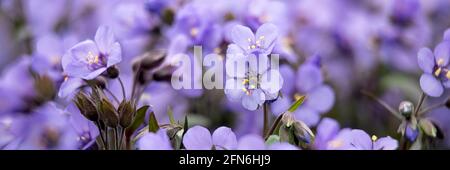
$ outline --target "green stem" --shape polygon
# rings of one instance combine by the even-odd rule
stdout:
[[[119,104],[120,104],[120,102],[116,96],[107,88],[105,88],[105,91],[109,93],[113,98],[115,101],[116,102]]]
[[[426,96],[424,92],[422,92],[422,93],[419,100],[417,106],[416,104],[417,108],[415,110],[414,115],[418,116],[417,115],[421,108],[423,103],[424,103],[424,102],[426,98]]]
[[[269,115],[268,111],[269,113],[268,109],[268,105],[266,101],[263,105],[264,119],[263,132],[263,136],[265,136],[267,134],[268,130],[269,118],[267,117],[269,117],[268,113]]]

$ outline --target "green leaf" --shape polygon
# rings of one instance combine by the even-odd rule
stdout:
[[[288,110],[290,112],[294,112],[304,101],[306,96],[300,96],[300,98],[299,98],[295,101],[296,102],[292,104]]]
[[[270,135],[268,139],[267,139],[265,143],[267,144],[265,145],[271,145],[277,142],[280,142],[280,137],[277,135]]]
[[[171,107],[169,106],[167,109],[167,113],[169,117],[170,123],[170,124],[175,125],[176,123],[176,122],[173,115],[173,111]]]
[[[426,135],[433,137],[436,137],[437,131],[437,130],[433,123],[427,119],[420,119],[419,121],[419,125],[422,129]]]
[[[146,106],[144,106],[140,108],[136,111],[136,114],[134,119],[131,125],[128,129],[130,133],[132,133],[139,128],[139,127],[144,121],[145,115],[149,107],[147,104]]]
[[[158,131],[159,130],[159,126],[155,116],[154,112],[151,112],[149,116],[149,123],[148,128],[149,132],[153,132],[154,133]]]

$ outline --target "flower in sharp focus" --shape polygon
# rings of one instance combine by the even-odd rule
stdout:
[[[77,44],[68,51],[68,54],[63,56],[62,63],[63,68],[65,73],[70,77],[80,78],[90,80],[95,78],[104,72],[108,68],[117,64],[122,61],[122,52],[120,44],[117,42],[115,40],[113,32],[109,27],[102,26],[98,28],[95,37],[95,41],[91,40],[86,40],[81,42]]]
[[[137,148],[141,150],[172,150],[171,142],[170,142],[169,138],[165,129],[161,129],[154,133],[148,133],[143,136],[138,140],[137,144]]]
[[[422,48],[418,53],[418,62],[419,66],[424,72],[420,78],[420,86],[423,91],[428,95],[434,97],[440,97],[443,93],[445,88],[450,88],[450,67],[449,63],[450,55],[450,41],[446,40],[435,46],[434,53],[428,48]]]
[[[239,25],[234,27],[232,31],[232,37],[234,44],[229,44],[227,51],[227,60],[226,64],[227,74],[228,77],[225,84],[225,93],[230,100],[235,101],[241,101],[244,107],[249,110],[257,110],[265,101],[276,99],[283,83],[283,79],[278,70],[273,69],[268,66],[266,67],[255,64],[268,63],[269,59],[268,55],[270,54],[273,48],[275,40],[277,36],[277,28],[272,24],[264,24],[256,31],[256,38],[249,28]],[[238,69],[234,71],[236,64],[242,61],[244,61],[237,65]],[[252,62],[252,59],[257,59]]]
[[[231,150],[236,149],[237,145],[237,141],[236,136],[230,128],[226,127],[220,127],[215,130],[212,135],[209,130],[201,126],[194,126],[187,131],[183,138],[183,143],[186,149],[191,150],[209,150],[213,149],[220,150]]]

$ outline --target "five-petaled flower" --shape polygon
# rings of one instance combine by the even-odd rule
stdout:
[[[63,56],[62,63],[63,68],[65,73],[70,77],[80,78],[88,80],[94,79],[105,71],[109,67],[113,66],[117,64],[122,60],[121,47],[119,43],[115,41],[113,31],[109,28],[104,26],[98,27],[95,37],[95,41],[89,39],[81,42],[77,44],[68,51],[68,54]]]
[[[241,101],[244,107],[249,110],[256,110],[267,100],[272,100],[276,99],[282,86],[283,80],[281,76],[277,70],[269,66],[269,57],[268,56],[272,51],[278,34],[277,28],[272,24],[263,24],[256,32],[256,37],[249,28],[240,25],[236,26],[232,29],[232,40],[234,43],[229,45],[227,51],[227,60],[226,64],[227,74],[228,77],[225,84],[225,93],[230,100],[235,101]],[[270,61],[271,66],[272,65],[274,61]],[[241,64],[234,65],[239,62]]]
[[[450,53],[450,40],[445,40],[437,45],[434,50],[434,54],[429,48],[422,48],[418,53],[418,63],[420,67],[424,72],[420,78],[420,86],[423,91],[428,95],[434,97],[438,97],[442,95],[444,91],[444,87],[446,88],[450,88],[450,67],[449,63]]]

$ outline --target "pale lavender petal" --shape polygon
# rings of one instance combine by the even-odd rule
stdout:
[[[138,140],[137,145],[138,149],[141,150],[171,150],[173,149],[171,145],[171,143],[166,133],[166,130],[162,129],[155,133],[148,133],[143,136]]]
[[[379,139],[374,143],[374,145],[373,149],[376,150],[393,150],[397,149],[398,145],[398,141],[394,139],[390,138],[392,137],[387,136]]]
[[[450,54],[450,41],[443,41],[435,47],[434,53],[435,57],[435,62],[440,66],[447,66],[449,62]],[[439,62],[442,61],[441,63]]]
[[[208,129],[205,128],[201,126],[195,126],[193,127],[188,129],[186,133],[183,138],[183,143],[187,150],[211,150],[213,145],[211,135]]]
[[[308,92],[322,83],[323,81],[322,75],[319,67],[316,66],[311,64],[305,64],[301,66],[300,67],[297,73],[297,78],[296,82],[295,82],[298,89],[299,90],[303,92]]]
[[[332,107],[334,103],[335,99],[335,95],[333,91],[330,86],[326,85],[322,85],[313,89],[307,96],[305,103],[305,104],[321,113],[324,113],[329,111]]]
[[[421,69],[426,73],[432,73],[433,69],[435,65],[435,62],[433,52],[428,48],[422,48],[418,53],[418,63]]]
[[[240,63],[246,60],[245,59],[244,51],[235,44],[230,44],[227,49],[225,68],[226,66],[226,75],[230,77],[244,78],[246,74],[246,67]]]
[[[333,119],[329,118],[324,118],[322,120],[317,127],[317,131],[316,138],[314,143],[318,149],[325,149],[327,146],[328,141],[332,140],[335,136],[339,133],[340,127],[337,121]]]
[[[239,101],[245,93],[243,90],[244,86],[242,83],[242,79],[241,81],[234,79],[227,79],[226,81],[225,88],[224,92],[228,99],[232,101]]]
[[[237,149],[240,150],[265,150],[266,146],[265,147],[265,143],[262,137],[258,135],[252,134],[248,135],[247,135],[240,138]]]
[[[450,29],[448,29],[444,32],[444,36],[443,40],[448,41],[450,41]]]
[[[262,48],[267,50],[270,51],[273,49],[274,43],[276,40],[278,36],[278,29],[275,25],[270,23],[266,23],[266,24],[261,25],[256,32],[256,40],[254,41],[260,41],[261,45]]]
[[[96,34],[95,35],[95,41],[97,45],[99,50],[103,53],[110,53],[110,51],[115,41],[113,30],[108,27],[104,26],[100,26],[97,30]]]
[[[278,93],[282,86],[284,81],[282,76],[281,75],[277,70],[272,69],[263,74],[260,80],[260,87],[265,91],[271,94]]]
[[[276,116],[280,115],[282,113],[286,112],[292,103],[293,102],[291,98],[292,97],[287,96],[283,96],[281,97],[277,97],[279,98],[272,103],[271,102],[270,108],[273,114]]]
[[[370,137],[367,133],[362,130],[356,129],[355,129],[351,131],[352,138],[352,142],[351,142],[354,147],[354,149],[361,150],[372,150],[372,145],[373,145],[372,141]]]
[[[76,62],[87,63],[87,58],[89,54],[94,55],[98,55],[99,53],[97,46],[94,41],[90,40],[86,40],[84,41],[79,43],[70,49],[71,56],[73,57],[72,62]]]
[[[442,95],[444,90],[443,86],[440,81],[433,76],[429,74],[422,74],[422,75],[420,78],[420,85],[422,90],[428,95],[434,97],[438,97]]]
[[[217,128],[214,132],[212,136],[212,140],[214,145],[217,150],[231,150],[236,149],[237,145],[237,141],[236,136],[232,130],[230,128],[221,126],[223,127],[221,127]]]
[[[253,43],[255,38],[253,33],[250,29],[250,28],[240,25],[235,25],[237,26],[234,26],[231,32],[231,37],[233,42],[237,44],[240,48],[245,49],[243,50],[248,49],[248,48],[252,42]]]
[[[87,80],[91,80],[97,77],[101,74],[107,70],[107,68],[105,67],[101,67],[103,68],[100,68],[82,77],[82,78]]]
[[[59,90],[58,95],[60,98],[64,98],[69,96],[75,92],[83,83],[82,79],[78,78],[67,78],[61,85],[60,89]]]
[[[305,106],[303,106],[299,108],[294,112],[295,114],[295,118],[302,121],[308,126],[314,126],[319,122],[320,118],[319,112],[318,114],[316,110],[315,110]]]
[[[107,63],[107,67],[110,67],[117,64],[121,62],[122,58],[122,52],[121,47],[119,43],[115,43],[110,47],[111,49],[109,55],[108,53]]]

